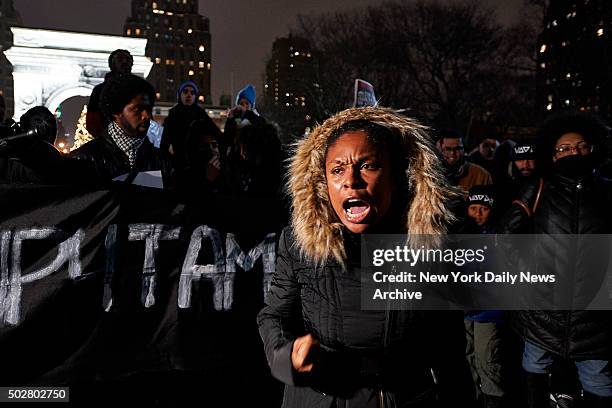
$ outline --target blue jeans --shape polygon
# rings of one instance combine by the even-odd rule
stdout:
[[[609,361],[603,360],[586,360],[582,361],[574,361],[582,387],[585,391],[597,396],[604,397],[612,397],[612,367]],[[555,358],[553,354],[527,341],[526,340],[523,354],[522,365],[527,372],[537,374],[549,374]]]

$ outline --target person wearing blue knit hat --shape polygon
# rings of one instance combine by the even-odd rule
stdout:
[[[231,121],[236,123],[237,129],[247,125],[261,123],[259,113],[255,110],[256,98],[256,92],[254,86],[249,84],[238,92],[236,99],[236,106],[228,112],[228,119],[235,119]]]
[[[237,135],[239,130],[246,126],[253,125],[258,126],[266,123],[265,119],[255,110],[256,96],[254,85],[248,84],[236,94],[236,106],[228,111],[228,117],[225,125],[223,143],[224,147],[231,156],[231,152],[236,152]]]
[[[256,99],[256,92],[254,86],[249,84],[239,91],[236,98],[236,106],[242,106],[246,110],[250,110],[255,109]]]

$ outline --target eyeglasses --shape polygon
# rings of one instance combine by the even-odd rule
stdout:
[[[448,155],[446,154],[458,153],[463,151],[465,147],[461,146],[456,146],[458,147],[443,147],[442,150],[443,154]]]
[[[555,147],[555,153],[560,156],[568,155],[575,151],[577,153],[583,155],[590,154],[593,150],[594,147],[583,141],[575,145],[563,144],[559,146]]]

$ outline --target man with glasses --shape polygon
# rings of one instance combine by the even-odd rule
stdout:
[[[456,130],[448,129],[443,129],[439,131],[439,146],[443,156],[443,162],[446,176],[452,184],[459,187],[467,194],[470,188],[477,185],[487,185],[492,183],[492,179],[490,173],[479,165],[466,161],[463,139],[462,135]]]
[[[528,407],[547,407],[550,391],[549,375],[555,364],[562,360],[569,361],[575,366],[583,390],[584,407],[612,407],[612,314],[608,311],[589,311],[578,302],[593,298],[593,292],[600,289],[596,283],[608,268],[609,256],[607,249],[602,250],[584,235],[610,234],[612,230],[612,218],[609,210],[612,204],[612,189],[609,182],[599,177],[595,170],[604,160],[601,148],[609,130],[598,118],[583,114],[568,113],[549,119],[538,131],[536,154],[542,177],[527,184],[508,212],[500,229],[500,233],[527,233],[540,234],[534,249],[538,264],[538,272],[549,272],[556,275],[557,284],[549,289],[546,296],[556,310],[528,310],[517,313],[517,328],[525,341],[522,365],[527,374]],[[563,239],[559,234],[582,235],[580,240]],[[560,295],[557,286],[572,289]]]

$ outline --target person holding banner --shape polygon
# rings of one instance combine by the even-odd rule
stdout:
[[[170,171],[170,165],[147,138],[147,133],[152,115],[152,110],[155,99],[155,92],[153,86],[144,79],[132,74],[122,74],[111,77],[101,94],[101,107],[102,111],[110,121],[106,129],[101,136],[87,143],[70,153],[70,157],[79,160],[83,160],[88,166],[88,175],[92,183],[106,183],[117,177],[128,173],[135,176],[139,171],[147,171],[162,170],[165,179],[169,179]]]
[[[400,407],[467,406],[469,383],[461,383],[470,377],[464,357],[463,313],[402,311],[365,311],[361,309],[360,254],[360,236],[365,233],[429,234],[435,238],[444,234],[454,218],[449,204],[462,196],[447,183],[424,126],[411,119],[384,108],[365,107],[345,110],[328,119],[299,144],[290,164],[288,188],[292,197],[293,210],[290,227],[284,230],[279,243],[277,265],[265,306],[258,316],[258,324],[272,374],[285,384],[284,407],[325,407],[340,406],[363,407]]]

